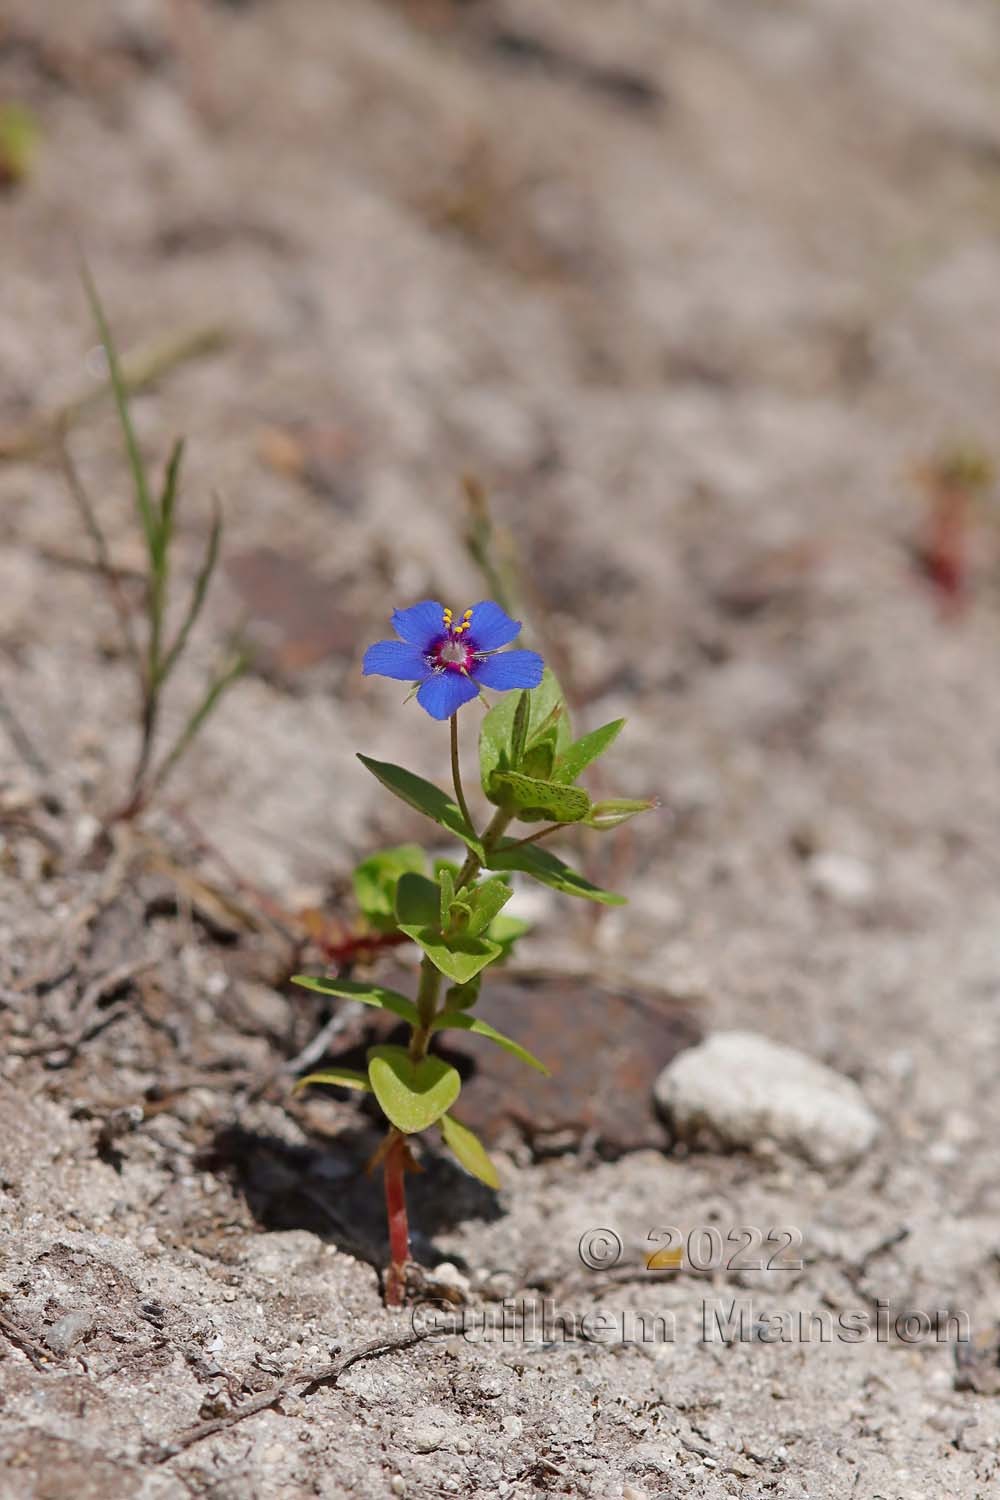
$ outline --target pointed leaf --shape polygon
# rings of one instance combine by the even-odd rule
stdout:
[[[442,1058],[431,1055],[415,1063],[403,1048],[390,1045],[372,1047],[368,1052],[370,1082],[379,1104],[392,1124],[405,1133],[416,1133],[435,1123],[455,1101],[461,1091],[461,1079],[457,1069]]]
[[[514,768],[520,764],[527,742],[527,737],[530,719],[530,690],[524,690],[520,693],[516,706],[512,724],[510,754],[510,763]]]
[[[523,695],[507,694],[485,715],[480,732],[480,765],[483,788],[487,795],[491,776],[496,769],[509,770],[519,769],[521,754],[515,760],[513,743],[515,724]],[[529,702],[527,727],[517,732],[526,747],[544,730],[551,729],[555,735],[557,747],[560,752],[570,743],[569,718],[561,688],[551,669],[546,669],[540,685],[528,693]]]
[[[310,1085],[329,1085],[367,1092],[373,1091],[367,1074],[354,1069],[339,1067],[332,1067],[298,1079],[294,1087],[294,1093]]]
[[[496,916],[511,897],[513,892],[507,880],[500,876],[496,876],[483,881],[467,893],[471,910],[471,917],[465,934],[470,937],[475,937],[487,931]]]
[[[448,926],[452,905],[455,899],[455,882],[454,877],[449,869],[445,868],[440,871],[438,878],[440,889],[439,916],[440,924],[443,931]]]
[[[444,1141],[461,1165],[470,1173],[492,1189],[499,1190],[500,1182],[496,1169],[476,1134],[447,1113],[440,1118],[439,1124]]]
[[[607,905],[626,905],[626,898],[601,889],[573,870],[549,851],[532,846],[509,849],[503,845],[488,858],[489,869],[518,870],[554,889]]]
[[[504,1050],[537,1071],[547,1076],[551,1073],[548,1067],[524,1047],[501,1033],[484,1020],[470,1016],[462,1011],[446,1010],[438,1014],[433,1023],[432,1030],[459,1029],[481,1035],[494,1042]]]
[[[655,808],[658,804],[656,799],[632,799],[616,798],[592,804],[589,814],[584,821],[586,826],[599,830],[606,831],[617,827],[639,813]]]
[[[611,722],[577,740],[557,759],[552,774],[554,780],[569,785],[574,783],[585,768],[605,752],[617,737],[626,722],[623,718]]]
[[[165,681],[182,655],[204,604],[210,582],[217,565],[222,535],[223,521],[220,503],[215,499],[212,525],[203,561],[193,587],[187,611],[178,629],[177,634],[164,659],[160,672],[160,682]]]
[[[440,929],[440,891],[437,885],[425,877],[406,873],[400,880],[397,890],[397,920],[399,928],[417,943],[440,971],[454,983],[465,984],[502,952],[499,945],[481,936],[470,936],[464,932],[443,936]]]
[[[433,927],[422,927],[400,924],[401,929],[417,943],[439,971],[455,984],[462,985],[468,984],[483,969],[502,954],[501,945],[483,937],[456,936],[446,939]]]
[[[359,754],[358,759],[379,781],[403,801],[430,818],[462,841],[477,855],[482,855],[482,846],[468,828],[458,806],[441,789],[417,775],[391,763],[383,762]]]
[[[585,818],[590,809],[590,797],[584,789],[529,777],[516,772],[496,771],[491,778],[491,797],[523,821],[534,821],[547,818],[560,823],[573,823]]]
[[[523,776],[544,781],[550,780],[557,753],[556,737],[554,731],[549,731],[534,740],[526,750],[517,768]]]
[[[219,673],[211,682],[203,698],[188,719],[180,733],[154,773],[149,783],[148,791],[160,790],[225,695],[244,673],[249,665],[250,657],[242,650],[237,650],[229,662],[220,669]],[[162,676],[153,679],[162,685]]]
[[[173,535],[173,527],[181,464],[186,443],[182,437],[175,441],[168,460],[159,502],[159,513],[160,527],[164,551],[168,551]]]
[[[343,979],[333,979],[304,975],[292,976],[291,982],[302,987],[322,994],[355,1000],[367,1005],[387,1010],[415,1026],[419,1024],[419,1016],[415,1005],[403,995],[384,987]]]
[[[94,319],[105,351],[112,389],[131,470],[136,508],[142,523],[149,557],[155,571],[159,562],[159,531],[143,462],[131,417],[127,385],[111,330],[92,275],[86,261],[81,262],[81,276]]]

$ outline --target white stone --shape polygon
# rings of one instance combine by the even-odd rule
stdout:
[[[808,863],[808,874],[811,885],[820,894],[845,906],[862,907],[872,899],[875,891],[875,879],[871,867],[862,860],[850,855],[835,851],[828,851],[815,854]]]
[[[418,1453],[429,1453],[439,1449],[447,1439],[448,1433],[444,1428],[430,1425],[413,1428],[407,1436],[406,1442],[411,1451]]]
[[[823,1169],[854,1162],[871,1146],[879,1131],[879,1122],[855,1084],[807,1055],[749,1032],[718,1032],[700,1045],[683,1052],[663,1070],[653,1090],[657,1103],[680,1138],[691,1140],[708,1133],[727,1147],[755,1149],[765,1137]]]

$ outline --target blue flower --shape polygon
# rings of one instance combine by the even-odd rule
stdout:
[[[482,687],[500,691],[535,688],[543,674],[543,659],[534,651],[523,649],[497,654],[520,634],[521,624],[511,619],[494,601],[483,601],[466,610],[459,625],[454,623],[452,611],[436,601],[425,600],[407,609],[394,611],[391,622],[400,640],[375,643],[365,652],[363,675],[380,675],[417,684],[417,701],[434,719],[447,720],[466,702],[476,697]]]

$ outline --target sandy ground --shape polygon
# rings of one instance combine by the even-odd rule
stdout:
[[[107,1498],[503,1495],[986,1498],[1000,1473],[1000,1378],[990,1342],[1000,1317],[998,776],[1000,604],[996,509],[977,515],[969,606],[948,618],[911,556],[923,509],[914,468],[958,441],[990,446],[1000,405],[1000,9],[990,0],[815,0],[676,0],[455,0],[7,1],[0,24],[0,95],[28,105],[44,133],[35,170],[0,200],[0,427],[8,434],[92,384],[96,341],[76,274],[74,241],[83,245],[125,347],[222,324],[223,348],[177,367],[135,402],[142,442],[159,462],[177,431],[190,441],[176,567],[193,578],[215,489],[227,508],[226,569],[167,717],[175,728],[230,631],[244,624],[263,649],[140,831],[109,846],[96,837],[135,756],[134,695],[110,608],[51,452],[1,465],[3,1067],[0,1073],[0,1496]],[[882,1124],[877,1146],[852,1168],[823,1173],[763,1142],[752,1155],[655,1145],[616,1156],[585,1138],[507,1140],[498,1199],[431,1152],[414,1195],[418,1258],[457,1285],[467,1329],[362,1360],[319,1385],[291,1378],[411,1326],[381,1307],[379,1190],[359,1170],[378,1137],[351,1103],[291,1100],[287,1066],[323,1018],[286,980],[295,956],[267,913],[319,906],[348,922],[347,875],[362,853],[422,832],[353,759],[358,749],[441,774],[443,736],[387,683],[361,682],[358,658],[395,605],[433,594],[460,607],[483,592],[463,545],[458,475],[478,472],[520,551],[533,632],[565,677],[585,728],[626,713],[616,786],[663,797],[665,811],[582,857],[631,901],[603,918],[536,897],[520,972],[569,971],[583,987],[658,989],[706,1031],[739,1026],[800,1048],[856,1081]],[[646,1274],[650,1229],[799,1228],[801,1270]],[[968,1315],[981,1352],[963,1378],[947,1339],[761,1340],[760,1317],[876,1314]],[[72,448],[127,580],[140,556],[112,414],[99,407],[75,426]],[[288,1380],[282,1401],[171,1454],[177,1435]],[[703,1317],[737,1299],[752,1306],[747,1338],[704,1338]],[[580,1265],[580,1235],[601,1226],[621,1237],[615,1272]],[[609,1323],[503,1331],[511,1306]],[[642,1339],[636,1315],[673,1319],[674,1341]],[[596,1044],[566,1005],[567,1053]]]

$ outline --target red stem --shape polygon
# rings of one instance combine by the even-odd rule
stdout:
[[[930,576],[947,603],[954,608],[959,604],[966,589],[965,533],[967,524],[968,498],[963,489],[948,487],[939,491],[933,502],[929,531],[930,535],[927,550],[927,565]]]
[[[334,942],[330,942],[322,938],[313,937],[313,941],[321,948],[325,957],[332,963],[342,963],[354,961],[362,954],[374,953],[381,949],[400,945],[410,940],[406,934],[394,932],[385,934],[371,933],[348,937]]]
[[[390,1264],[386,1279],[385,1294],[386,1306],[401,1307],[405,1301],[406,1267],[410,1257],[409,1234],[404,1177],[407,1155],[405,1140],[402,1134],[393,1131],[393,1137],[386,1150],[383,1162],[384,1182],[390,1246]]]

